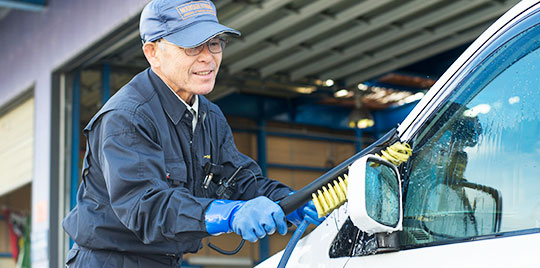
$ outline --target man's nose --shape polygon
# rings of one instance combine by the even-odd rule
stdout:
[[[198,60],[201,61],[209,62],[210,61],[213,59],[213,56],[208,47],[208,45],[204,44],[203,46],[203,50],[201,52],[198,56]]]

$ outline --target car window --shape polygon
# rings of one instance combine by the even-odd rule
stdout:
[[[436,243],[445,243],[489,235],[540,228],[540,48],[540,28],[535,26],[513,38],[493,52],[467,75],[414,139],[413,145],[414,151],[408,167],[408,174],[405,178],[404,229],[400,234],[401,246],[412,247]]]

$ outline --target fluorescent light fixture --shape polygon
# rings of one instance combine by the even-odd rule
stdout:
[[[374,125],[374,120],[371,118],[366,118],[358,120],[357,125],[356,123],[357,128],[362,129],[366,128],[371,127]]]
[[[368,90],[369,87],[366,85],[362,83],[359,83],[357,86],[358,89],[362,91],[364,91]]]
[[[295,87],[295,91],[302,94],[310,94],[316,91],[316,87],[312,86],[297,86],[299,87]]]
[[[361,129],[371,127],[375,124],[373,117],[369,111],[364,107],[359,107],[361,108],[357,108],[353,109],[353,110],[349,116],[348,124],[350,128],[357,128]]]
[[[351,97],[352,96],[352,92],[348,91],[350,90],[345,89],[341,89],[339,90],[334,93],[334,97],[339,98]]]
[[[335,84],[333,80],[331,79],[327,79],[327,80],[323,82],[323,85],[327,87],[330,87],[334,85]]]

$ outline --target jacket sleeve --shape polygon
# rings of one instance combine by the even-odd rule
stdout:
[[[92,151],[97,152],[97,157],[101,167],[112,209],[120,221],[140,239],[145,243],[151,243],[169,240],[179,241],[207,236],[204,219],[204,212],[212,199],[195,197],[187,188],[182,186],[171,188],[166,180],[166,171],[164,155],[162,148],[158,141],[158,129],[146,115],[133,111],[115,110],[104,114],[95,131],[88,133],[97,135]]]
[[[234,141],[231,129],[222,113],[221,115],[222,119],[218,121],[222,125],[218,128],[221,130],[220,149],[220,156],[226,167],[229,163],[235,168],[242,166],[243,168],[239,173],[237,178],[237,190],[235,195],[233,195],[231,199],[247,200],[263,195],[275,201],[280,200],[294,190],[279,181],[270,179],[264,176],[260,167],[254,160],[238,151]]]

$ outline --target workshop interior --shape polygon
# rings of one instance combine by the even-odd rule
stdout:
[[[457,1],[340,0],[214,0],[220,22],[243,33],[240,38],[228,37],[221,68],[214,89],[207,97],[221,108],[231,126],[237,148],[258,162],[267,177],[281,181],[298,190],[357,153],[398,125],[450,65],[480,33],[518,1],[512,0]],[[0,102],[0,161],[7,171],[0,176],[0,266],[7,268],[30,264],[31,243],[36,243],[32,258],[45,259],[52,265],[59,264],[72,243],[62,231],[61,220],[74,205],[86,144],[82,130],[102,105],[136,74],[149,67],[141,49],[137,12],[132,12],[97,34],[83,27],[80,32],[58,31],[55,43],[45,45],[62,47],[62,40],[85,34],[88,42],[61,54],[66,61],[49,63],[53,66],[44,73],[37,67],[28,66],[31,74],[46,81],[22,85],[25,89]],[[208,242],[227,250],[233,250],[242,240],[234,234],[211,237],[203,241],[205,247],[196,254],[184,255],[184,267],[251,267],[285,248],[295,230],[292,226],[286,236],[274,235],[254,243],[246,243],[236,255],[225,256],[206,246]],[[36,22],[48,27],[45,31],[53,31],[57,24],[50,13],[69,14],[72,24],[89,17],[76,18],[86,7],[78,1],[57,0],[43,1],[20,0],[16,1],[0,1],[0,32],[24,19],[23,29]],[[51,148],[42,156],[41,126],[46,125]],[[118,10],[132,2],[142,10],[142,1],[112,1],[111,8]],[[36,182],[46,180],[48,198],[43,202]],[[36,31],[30,31],[24,40],[44,38]],[[97,1],[98,8],[105,9],[107,1]],[[46,174],[38,176],[36,170],[47,170]],[[45,104],[36,97],[47,95]],[[45,54],[35,49],[32,55]],[[26,69],[15,65],[14,71]],[[22,70],[14,76],[25,76]],[[44,62],[55,55],[46,55]],[[21,54],[13,47],[14,55]]]

